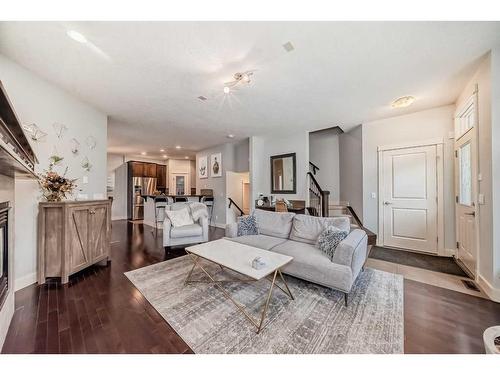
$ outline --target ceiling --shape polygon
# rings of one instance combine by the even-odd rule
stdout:
[[[0,22],[0,52],[109,115],[108,134],[108,151],[133,155],[145,150],[148,157],[157,158],[162,155],[161,148],[171,157],[192,157],[195,151],[229,141],[227,134],[235,134],[234,141],[250,136],[299,130],[316,130],[338,125],[345,131],[363,122],[453,103],[483,55],[495,45],[500,45],[500,23],[496,22]],[[248,86],[226,95],[223,91],[224,82],[231,80],[234,73],[256,68],[253,80]],[[412,106],[404,109],[394,109],[389,105],[393,99],[408,94],[418,98]],[[67,37],[67,30],[76,30],[85,36],[90,44],[81,44]],[[288,53],[282,45],[290,41],[295,49]],[[207,97],[206,101],[198,100],[199,95]]]

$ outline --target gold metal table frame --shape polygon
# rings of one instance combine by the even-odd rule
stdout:
[[[215,280],[213,276],[199,263],[199,259],[204,259],[218,265],[224,272],[224,267],[218,263],[195,254],[191,253],[187,250],[186,251],[193,261],[193,265],[184,283],[185,286],[190,283],[213,283],[222,292],[224,296],[232,302],[244,315],[257,329],[257,335],[262,329],[274,287],[275,286],[285,293],[291,300],[295,300],[279,268],[272,272],[264,278],[271,282],[271,284],[266,301],[261,313],[260,321],[258,321],[247,312],[244,306],[239,303],[222,287],[221,283],[246,282],[256,282],[261,280],[252,279],[242,280],[243,279],[221,280]],[[207,275],[210,280],[191,280],[192,273],[197,266]],[[276,281],[278,275],[279,276],[286,290],[279,286]],[[226,267],[232,271],[239,273],[239,272]],[[272,280],[268,277],[272,274]]]

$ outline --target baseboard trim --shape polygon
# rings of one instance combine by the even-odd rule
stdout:
[[[17,291],[24,288],[37,282],[36,273],[32,273],[16,279],[15,278],[14,287],[14,291],[18,292]]]
[[[477,282],[482,291],[493,301],[496,302],[500,302],[500,289],[494,288],[483,276],[479,275],[478,274],[477,281]]]
[[[10,292],[5,300],[1,310],[0,311],[0,352],[3,347],[10,325],[15,309],[14,296],[14,292]]]
[[[441,256],[450,257],[454,257],[456,255],[456,251],[455,249],[451,249],[445,248],[441,250],[438,250],[438,255]]]

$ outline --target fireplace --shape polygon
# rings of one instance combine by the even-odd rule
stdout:
[[[7,296],[8,292],[8,225],[8,220],[9,202],[0,203],[0,310]]]

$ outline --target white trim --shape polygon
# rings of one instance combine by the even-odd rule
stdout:
[[[437,197],[437,229],[438,241],[437,254],[441,256],[445,256],[445,240],[444,217],[444,154],[443,145],[444,144],[440,143],[436,145],[436,167]]]
[[[482,291],[493,301],[498,302],[500,302],[500,289],[494,288],[482,275],[478,275],[477,280],[477,282]]]
[[[441,256],[450,257],[456,257],[457,253],[456,249],[454,249],[444,248],[442,254],[438,254]]]
[[[401,149],[408,148],[428,146],[431,146],[440,144],[444,144],[444,139],[441,137],[437,137],[439,138],[434,138],[422,141],[419,141],[406,143],[387,145],[379,146],[377,147],[377,151],[384,151]]]
[[[115,216],[111,218],[112,221],[121,220],[126,220],[129,218],[126,216]]]
[[[19,290],[24,288],[37,282],[36,273],[36,272],[15,279],[14,286],[14,291],[16,292]]]
[[[437,197],[438,201],[437,208],[437,226],[438,242],[436,252],[429,253],[444,256],[448,256],[449,252],[445,249],[444,244],[445,242],[444,235],[444,155],[443,138],[435,138],[430,140],[390,146],[378,146],[378,229],[378,233],[376,243],[377,246],[384,246],[383,200],[382,187],[383,167],[383,152],[388,151],[408,148],[432,146],[436,146],[436,169]]]

